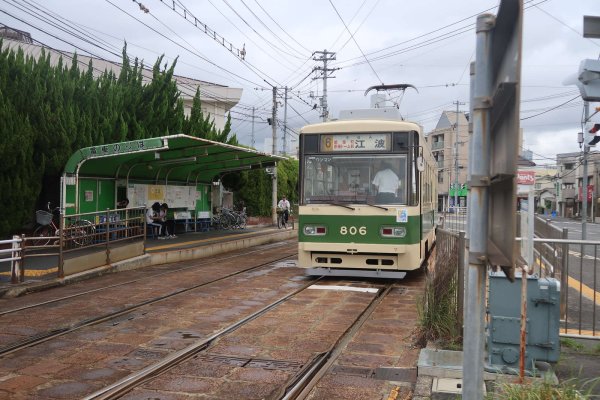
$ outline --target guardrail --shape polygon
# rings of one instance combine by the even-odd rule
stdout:
[[[600,241],[566,239],[567,231],[550,226],[546,228],[555,235],[560,234],[561,238],[533,238],[535,262],[530,272],[540,277],[548,277],[557,279],[560,283],[560,294],[561,336],[600,339],[600,295],[599,288],[600,272]],[[464,260],[466,248],[464,244],[460,245],[461,235],[465,232],[456,232],[449,229],[438,228],[436,248],[438,264],[443,259],[443,268],[455,271],[458,288],[464,288],[464,272],[460,273],[464,267]],[[457,293],[456,307],[463,304],[460,298],[461,293]],[[549,225],[543,220],[539,221],[545,225]],[[462,311],[457,314],[462,317]],[[518,242],[523,238],[517,237]]]
[[[599,253],[600,241],[564,239],[534,238],[534,249],[535,259],[534,272],[541,277],[552,277],[558,279],[561,283],[560,307],[561,315],[561,336],[582,337],[600,339],[600,293],[598,293],[598,283]]]
[[[438,226],[444,229],[449,231],[454,232],[466,231],[467,227],[467,207],[449,207],[438,214]]]
[[[56,276],[61,278],[65,276],[65,260],[72,259],[98,253],[97,249],[102,249],[105,264],[111,264],[114,260],[112,253],[116,246],[128,242],[136,242],[143,241],[143,249],[145,249],[146,228],[145,207],[118,209],[70,215],[57,215],[57,230],[54,226],[45,232],[52,234],[44,236],[13,236],[12,240],[0,241],[0,246],[12,245],[10,249],[0,249],[0,263],[11,262],[11,283],[19,283],[25,280],[27,270],[50,271],[44,277]],[[32,263],[43,264],[33,266]]]

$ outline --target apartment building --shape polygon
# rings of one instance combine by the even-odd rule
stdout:
[[[558,189],[557,198],[559,215],[567,217],[580,216],[583,200],[583,173],[584,167],[582,161],[582,153],[578,152],[568,153],[557,154],[558,176]],[[588,217],[593,215],[596,219],[600,214],[600,203],[598,200],[600,196],[600,190],[597,189],[600,182],[600,151],[591,151],[588,156],[587,174],[588,176],[588,196],[587,201]]]
[[[438,165],[438,210],[446,209],[457,204],[462,207],[466,207],[468,191],[467,182],[467,173],[469,150],[468,116],[465,112],[443,111],[434,130],[428,133],[427,138]]]

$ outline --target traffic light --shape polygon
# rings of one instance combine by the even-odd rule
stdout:
[[[272,118],[267,118],[268,125],[272,125]]]
[[[599,141],[600,143],[600,124],[596,123],[597,124],[594,124],[592,128],[588,130],[588,133],[593,134],[588,137],[589,139],[588,145],[591,146],[595,146]]]

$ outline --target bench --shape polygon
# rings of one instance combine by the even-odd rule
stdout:
[[[177,226],[183,226],[185,232],[194,231],[194,221],[191,216],[192,212],[188,210],[189,211],[174,211],[173,214],[174,228],[177,232]]]

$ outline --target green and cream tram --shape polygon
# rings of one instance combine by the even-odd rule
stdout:
[[[437,201],[437,168],[419,124],[403,121],[395,109],[370,109],[342,112],[339,120],[305,126],[300,135],[300,203],[298,219],[299,223],[299,266],[305,268],[308,275],[323,275],[398,278],[404,278],[406,271],[419,269],[435,242],[435,208]],[[389,177],[387,184],[380,179],[386,173]],[[377,172],[387,170],[383,175]]]

